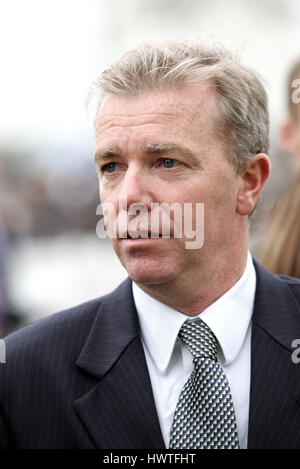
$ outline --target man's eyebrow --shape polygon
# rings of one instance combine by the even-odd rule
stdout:
[[[120,151],[116,148],[110,147],[106,147],[101,149],[96,149],[94,153],[94,159],[95,163],[108,159],[113,158],[111,157],[116,157],[120,155]]]
[[[195,156],[193,152],[182,146],[176,144],[170,143],[151,143],[146,145],[146,153],[155,153],[160,154],[173,152],[179,154],[188,159],[192,162],[199,164],[199,159]]]
[[[199,166],[200,163],[198,158],[196,157],[194,153],[185,147],[177,144],[169,143],[150,143],[145,146],[145,153],[154,154],[160,154],[171,153],[171,152],[179,154],[190,161],[193,164]],[[95,163],[104,162],[102,161],[108,160],[115,157],[119,157],[121,153],[120,149],[116,147],[104,147],[104,148],[95,149],[94,156]]]

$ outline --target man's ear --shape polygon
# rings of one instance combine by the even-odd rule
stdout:
[[[243,172],[240,176],[240,185],[237,198],[237,212],[241,215],[250,215],[254,208],[270,173],[271,167],[269,157],[263,153],[259,153],[247,161],[246,166]]]

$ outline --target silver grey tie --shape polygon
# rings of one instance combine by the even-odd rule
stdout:
[[[239,443],[234,409],[229,384],[224,372],[217,360],[217,340],[210,328],[202,320],[195,322],[185,322],[180,329],[179,336],[193,356],[194,369],[184,387],[181,393],[176,407],[171,431],[169,448],[196,449],[239,449]]]

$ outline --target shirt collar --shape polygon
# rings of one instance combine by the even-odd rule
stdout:
[[[141,290],[133,281],[132,286],[134,299],[139,319],[141,330],[143,343],[159,370],[163,372],[167,369],[179,331],[183,323],[187,318],[187,316],[156,300]]]
[[[156,300],[144,292],[133,281],[132,286],[134,299],[139,319],[143,343],[159,370],[165,372],[169,364],[180,328],[185,320],[196,320],[200,317],[211,329],[217,338],[221,348],[221,359],[226,366],[235,360],[244,342],[251,319],[253,308],[256,284],[256,276],[255,271],[250,253],[248,253],[246,268],[243,274],[233,287],[196,317],[191,318]]]

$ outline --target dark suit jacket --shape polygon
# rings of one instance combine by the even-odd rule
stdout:
[[[131,282],[128,278],[111,294],[38,321],[15,332],[6,338],[7,364],[0,364],[0,448],[46,448],[163,449],[164,445],[153,397],[151,385],[140,336],[138,321],[131,290]],[[291,346],[293,339],[300,339],[300,281],[285,277],[276,277],[255,263],[257,274],[257,287],[252,326],[251,377],[248,448],[300,448],[300,366],[292,362],[291,355],[294,350]]]

